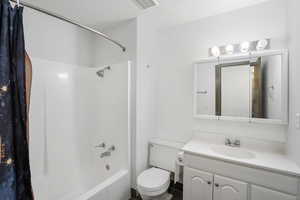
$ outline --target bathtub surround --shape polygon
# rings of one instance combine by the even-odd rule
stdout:
[[[95,53],[93,58],[94,62],[94,66],[99,66],[108,65],[112,63],[116,63],[123,62],[129,60],[131,61],[131,95],[131,103],[130,107],[131,119],[131,179],[132,185],[135,185],[136,175],[135,173],[136,169],[136,158],[135,160],[136,152],[136,126],[137,128],[136,117],[137,113],[136,108],[137,96],[136,92],[137,68],[137,63],[136,65],[137,57],[137,19],[130,19],[112,26],[104,27],[103,31],[124,44],[127,48],[126,53],[120,53],[112,44],[108,43],[103,40],[96,40],[93,44],[93,51],[98,53]]]
[[[82,66],[67,65],[62,63],[33,58],[33,66],[39,66],[33,68],[33,75],[32,102],[30,115],[31,123],[31,144],[30,148],[31,158],[33,186],[36,198],[45,200],[60,199],[64,200],[75,199],[82,195],[93,193],[95,196],[112,197],[106,199],[117,199],[122,196],[129,197],[130,185],[130,130],[129,107],[130,99],[129,94],[130,90],[130,68],[127,63],[114,64],[110,65],[111,70],[107,72],[103,78],[99,78],[96,73],[101,68],[90,68]],[[100,158],[101,153],[107,151],[113,144],[116,150],[112,152],[110,157]],[[105,148],[97,148],[103,142],[107,143]],[[60,185],[61,179],[64,179],[64,184]],[[118,126],[114,126],[117,121]]]

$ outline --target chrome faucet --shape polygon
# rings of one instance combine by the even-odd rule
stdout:
[[[100,158],[109,157],[110,157],[112,152],[116,150],[116,147],[113,145],[106,150],[108,151],[106,151],[102,153],[101,152]]]
[[[107,149],[109,150],[107,151],[111,152],[116,150],[116,147],[113,145]]]
[[[240,140],[237,139],[233,141],[228,138],[226,138],[225,143],[226,146],[235,147],[240,147],[241,145],[241,144]]]
[[[108,157],[111,156],[111,151],[106,151],[102,153],[101,152],[100,158]]]

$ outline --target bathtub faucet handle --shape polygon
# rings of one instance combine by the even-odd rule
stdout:
[[[113,145],[107,150],[111,152],[116,150],[116,147]]]
[[[95,148],[105,148],[106,146],[106,144],[104,142],[100,144],[95,146]]]

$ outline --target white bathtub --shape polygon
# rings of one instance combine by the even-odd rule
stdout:
[[[130,178],[129,174],[127,170],[122,170],[117,173],[102,183],[93,188],[89,191],[82,195],[77,199],[75,200],[129,200],[130,198]]]

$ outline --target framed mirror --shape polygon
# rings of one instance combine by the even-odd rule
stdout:
[[[199,118],[222,120],[227,120],[244,121],[262,123],[287,124],[288,120],[288,55],[286,50],[274,51],[255,52],[245,55],[245,54],[202,59],[195,64],[194,97],[194,117]]]

